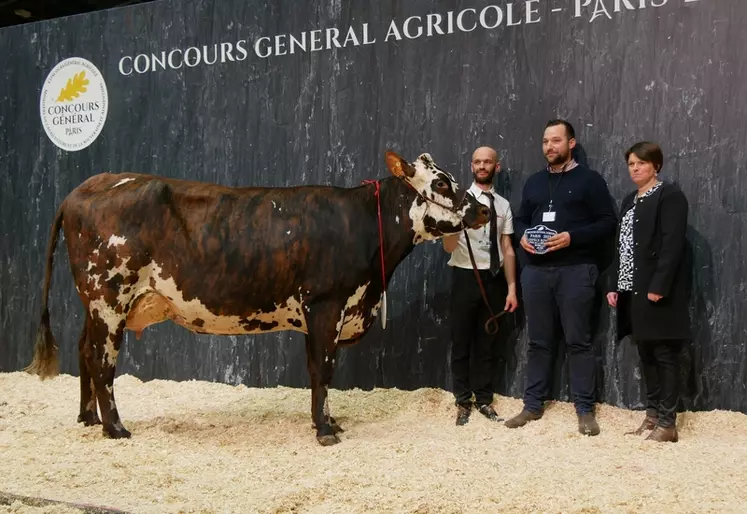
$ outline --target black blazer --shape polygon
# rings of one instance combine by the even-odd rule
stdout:
[[[640,199],[635,207],[633,227],[634,239],[634,259],[633,290],[630,295],[620,295],[618,303],[617,327],[618,340],[630,334],[637,340],[686,339],[690,338],[689,304],[690,282],[690,261],[686,257],[686,236],[688,209],[688,201],[680,189],[672,184],[664,183],[650,196]],[[617,231],[615,258],[607,291],[617,291],[620,251],[619,245],[620,221]],[[621,206],[620,220],[633,206],[636,195],[635,191],[625,197]],[[651,302],[647,297],[649,292],[664,296],[659,302]]]

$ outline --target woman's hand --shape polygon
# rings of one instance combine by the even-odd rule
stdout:
[[[608,303],[611,307],[615,308],[617,307],[618,293],[616,292],[611,292],[606,295]]]
[[[663,298],[663,296],[658,294],[649,292],[648,295],[648,299],[653,302],[657,302]]]

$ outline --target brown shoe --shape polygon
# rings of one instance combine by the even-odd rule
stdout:
[[[506,427],[511,428],[517,428],[521,427],[525,425],[530,421],[539,420],[542,416],[542,414],[538,414],[530,411],[524,408],[519,414],[512,418],[511,418],[504,423]]]
[[[678,433],[675,427],[662,427],[657,425],[654,429],[645,440],[650,440],[658,442],[678,442]]]
[[[625,435],[634,435],[639,436],[643,434],[643,432],[648,431],[654,430],[658,422],[658,418],[646,415],[644,419],[640,426],[634,431],[626,432]]]
[[[593,413],[585,413],[578,415],[578,429],[581,434],[591,436],[595,436],[600,433],[600,429],[598,424]]]

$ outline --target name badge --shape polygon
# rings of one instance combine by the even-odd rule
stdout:
[[[553,211],[546,211],[548,212],[543,212],[542,218],[542,222],[554,222],[556,218],[556,213]]]

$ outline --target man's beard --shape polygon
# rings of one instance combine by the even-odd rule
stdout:
[[[570,152],[565,153],[558,153],[553,157],[551,158],[546,155],[546,159],[549,165],[557,165],[566,162],[570,156]]]
[[[476,183],[481,184],[491,184],[493,180],[495,174],[495,170],[493,170],[493,171],[489,173],[487,177],[480,177],[477,173],[473,173],[474,179]]]

